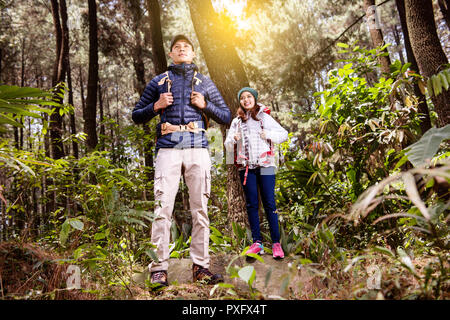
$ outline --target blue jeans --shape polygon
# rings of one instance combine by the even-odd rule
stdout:
[[[248,171],[246,183],[243,187],[246,199],[246,205],[253,241],[262,241],[262,237],[260,231],[259,211],[258,188],[259,187],[262,202],[269,224],[271,238],[273,243],[280,242],[280,236],[278,222],[278,216],[276,212],[275,196],[274,192],[275,184],[275,176],[274,167],[260,167],[255,169],[249,169]],[[240,170],[239,172],[242,185],[243,184],[245,175],[245,170]]]

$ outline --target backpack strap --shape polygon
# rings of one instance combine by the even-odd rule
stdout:
[[[197,87],[200,83],[204,82],[198,77],[197,76],[198,72],[196,71],[194,71],[194,74],[192,80],[192,89],[194,92],[194,81],[196,86],[197,84]]]
[[[168,83],[167,92],[171,92],[171,89],[172,81],[169,76],[169,71],[164,72],[165,76],[161,78],[159,82],[158,81],[158,85],[163,85],[167,82]]]
[[[238,125],[238,131],[240,131],[242,135],[242,140],[240,144],[240,147],[237,153],[235,161],[237,166],[239,167],[241,166],[237,164],[237,161],[238,159],[243,160],[243,161],[245,165],[245,169],[243,185],[246,185],[246,183],[248,175],[249,163],[249,159],[245,154],[243,151],[244,138],[243,135],[244,134],[242,130],[241,123],[242,125],[242,120],[239,120]]]
[[[166,71],[164,74],[166,75],[159,80],[158,85],[164,85],[167,81],[167,92],[169,93],[171,92],[172,82],[172,81],[169,76],[169,71]],[[161,110],[161,116],[164,112],[164,109]]]
[[[195,86],[197,86],[201,83],[204,82],[198,77],[197,76],[198,72],[196,71],[194,71],[194,73],[191,84],[191,92],[195,91]],[[205,114],[202,109],[202,118],[204,122],[205,128],[205,130],[208,129],[209,125],[209,120],[206,114]]]
[[[260,157],[264,157],[267,153],[268,156],[273,156],[274,154],[273,148],[273,144],[271,140],[269,139],[267,139],[268,142],[270,146],[270,151],[266,153],[266,152],[261,155]],[[259,122],[262,130],[264,130],[263,122],[260,118]]]

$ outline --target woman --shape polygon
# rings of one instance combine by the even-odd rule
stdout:
[[[237,116],[232,122],[224,145],[228,151],[232,151],[236,145],[236,162],[239,167],[239,172],[246,199],[248,216],[252,234],[253,242],[246,254],[252,253],[260,255],[263,251],[262,237],[260,232],[258,191],[259,187],[262,202],[269,223],[273,256],[276,260],[284,258],[284,253],[280,244],[280,236],[275,201],[275,160],[273,148],[273,143],[281,143],[288,139],[288,132],[283,128],[266,112],[267,108],[257,102],[258,94],[256,90],[245,86],[238,92],[238,98],[240,105]]]

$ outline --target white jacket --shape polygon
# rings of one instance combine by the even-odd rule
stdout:
[[[248,165],[250,169],[258,167],[266,167],[275,166],[275,157],[272,145],[274,143],[278,144],[287,140],[288,136],[288,132],[276,121],[269,115],[263,111],[265,107],[260,104],[260,110],[256,116],[260,121],[255,120],[247,113],[248,120],[244,122],[238,117],[234,118],[228,131],[226,139],[224,144],[227,152],[227,163],[233,163],[234,157],[234,146],[237,145],[237,163],[245,167]],[[248,160],[245,156],[246,141],[248,141]],[[241,135],[241,139],[237,141],[234,138],[239,131]],[[261,133],[264,129],[266,139],[261,138]]]

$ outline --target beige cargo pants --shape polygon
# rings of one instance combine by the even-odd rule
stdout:
[[[155,180],[154,184],[155,204],[155,219],[152,225],[151,241],[156,247],[159,262],[152,262],[149,266],[150,272],[164,270],[168,270],[170,230],[175,199],[179,186],[181,175],[183,174],[189,193],[189,203],[192,216],[192,229],[190,249],[190,256],[194,263],[209,269],[209,220],[207,210],[207,205],[210,193],[210,177],[211,161],[208,149],[204,148],[177,149],[175,148],[163,148],[158,151],[155,167]]]

